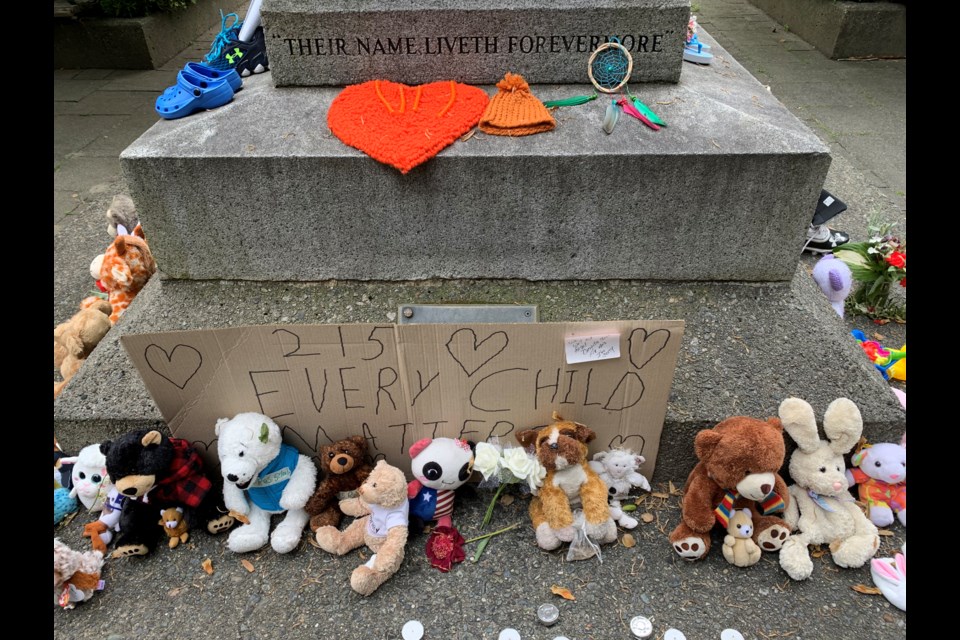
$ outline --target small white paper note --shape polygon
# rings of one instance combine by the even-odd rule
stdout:
[[[565,342],[566,363],[571,364],[609,359],[615,359],[620,357],[620,334],[610,334],[606,335],[580,336],[566,337]]]
[[[833,204],[835,201],[834,197],[829,196],[823,200],[823,204],[828,207]]]

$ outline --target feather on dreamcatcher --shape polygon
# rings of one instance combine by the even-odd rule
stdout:
[[[618,38],[612,37],[608,42],[598,47],[590,56],[587,67],[589,79],[596,90],[592,95],[576,96],[569,98],[543,102],[549,108],[581,105],[596,99],[599,92],[612,96],[604,117],[602,127],[607,134],[612,133],[622,112],[635,118],[653,130],[658,130],[667,124],[630,92],[627,84],[633,69],[633,60],[628,50],[620,43]]]

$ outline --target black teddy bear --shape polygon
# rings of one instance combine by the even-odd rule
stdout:
[[[155,430],[141,430],[126,434],[115,441],[104,441],[99,448],[106,457],[107,472],[121,495],[125,497],[120,519],[120,529],[113,557],[121,557],[148,554],[159,540],[163,529],[156,524],[160,511],[169,508],[181,507],[190,529],[204,523],[209,532],[215,534],[228,530],[235,522],[223,506],[222,487],[210,479],[204,471],[203,461],[187,440],[170,438]]]

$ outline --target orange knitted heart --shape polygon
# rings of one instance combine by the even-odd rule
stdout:
[[[478,123],[489,101],[485,92],[478,88],[450,81],[438,82],[413,87],[393,82],[376,80],[346,87],[331,103],[327,119],[329,128],[342,142],[363,152],[378,161],[395,167],[404,174],[431,158],[472,128]]]

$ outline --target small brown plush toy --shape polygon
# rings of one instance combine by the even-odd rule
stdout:
[[[314,532],[321,527],[326,526],[338,527],[342,514],[338,506],[338,494],[357,490],[370,474],[372,466],[365,461],[367,450],[366,439],[362,436],[353,436],[328,445],[322,446],[317,456],[318,468],[323,475],[313,495],[304,508],[310,516],[310,527]]]
[[[54,384],[54,397],[56,397],[67,383],[76,373],[85,360],[112,326],[109,319],[112,308],[109,302],[97,299],[92,305],[79,311],[68,321],[57,326],[54,331],[54,366],[59,369],[63,378],[62,382]]]
[[[404,550],[408,535],[409,508],[406,478],[401,470],[380,459],[358,491],[359,497],[341,501],[340,508],[345,514],[356,518],[347,529],[341,532],[334,526],[321,527],[316,533],[316,540],[321,549],[341,556],[365,544],[374,552],[368,561],[354,570],[351,576],[351,587],[363,596],[370,595],[399,569],[404,557]]]
[[[759,547],[752,539],[753,530],[752,515],[749,509],[732,510],[722,550],[725,558],[729,563],[739,567],[749,567],[758,562],[762,555]]]
[[[183,515],[183,510],[180,506],[176,508],[169,508],[161,511],[161,519],[158,524],[164,528],[164,530],[169,537],[169,547],[172,549],[177,547],[179,543],[186,543],[189,537],[189,527]]]

